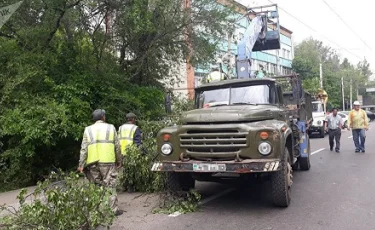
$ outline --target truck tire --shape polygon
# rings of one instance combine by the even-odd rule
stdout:
[[[285,147],[282,160],[281,163],[281,167],[280,171],[275,172],[272,176],[271,182],[272,186],[272,197],[273,203],[275,206],[282,207],[288,207],[290,203],[291,199],[291,186],[293,182],[292,169],[290,161],[290,157],[288,149]]]
[[[166,176],[166,189],[172,192],[187,191],[194,188],[195,186],[195,181],[192,177],[190,173],[182,173],[172,172],[168,172]]]
[[[308,156],[306,158],[300,157],[299,162],[299,166],[300,170],[307,171],[309,170],[311,166],[310,161],[311,150],[310,147],[310,139],[307,137],[308,138],[307,149]]]

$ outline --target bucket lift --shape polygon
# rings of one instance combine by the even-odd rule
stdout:
[[[248,8],[246,16],[250,23],[245,32],[243,38],[239,41],[237,46],[236,65],[237,78],[251,78],[251,53],[256,51],[271,50],[280,49],[280,29],[278,9],[277,4],[270,5],[250,8]]]

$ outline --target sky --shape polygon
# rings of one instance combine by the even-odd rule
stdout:
[[[339,53],[341,58],[347,57],[351,63],[355,65],[365,57],[370,64],[371,69],[375,74],[375,38],[370,36],[370,34],[375,34],[371,16],[375,5],[375,1],[367,0],[357,0],[353,1],[347,0],[235,0],[248,7],[255,6],[268,5],[274,3],[279,6],[280,24],[293,32],[294,43],[297,44],[307,38],[312,37],[322,41],[333,48]],[[333,11],[326,5],[328,4],[333,10]],[[350,27],[348,28],[345,23]]]

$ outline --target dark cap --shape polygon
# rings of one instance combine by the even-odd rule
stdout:
[[[129,113],[127,114],[126,115],[126,119],[131,119],[136,118],[136,115],[133,113]]]
[[[92,114],[93,120],[95,122],[102,119],[105,115],[105,111],[106,110],[99,109],[95,110]]]

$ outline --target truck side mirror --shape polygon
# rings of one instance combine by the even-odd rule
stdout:
[[[172,94],[168,93],[165,96],[165,102],[164,104],[166,113],[169,114],[173,113],[172,112],[172,108],[171,95]]]

